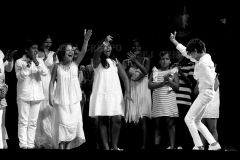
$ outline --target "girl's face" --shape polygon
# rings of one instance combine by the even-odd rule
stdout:
[[[52,41],[51,38],[47,38],[45,42],[43,44],[43,49],[49,50],[52,45]]]
[[[141,47],[139,43],[140,42],[134,42],[134,43],[132,47],[132,51],[136,54],[140,54],[141,52]]]
[[[171,62],[170,59],[169,54],[165,54],[162,58],[161,56],[160,62],[161,68],[165,69],[168,68]]]
[[[104,53],[108,58],[110,56],[112,49],[112,48],[110,44],[104,47]]]
[[[35,58],[38,53],[38,45],[35,44],[33,45],[27,50],[26,49],[27,55],[31,60],[34,56]]]
[[[72,46],[73,45],[67,45],[66,49],[65,50],[65,54],[63,58],[63,60],[68,61],[66,62],[72,61],[72,60],[74,56],[74,50]]]

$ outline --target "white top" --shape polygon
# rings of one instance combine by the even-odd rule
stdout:
[[[37,59],[39,63],[39,65],[37,66],[32,62],[29,68],[27,67],[27,63],[28,59],[25,54],[23,57],[17,60],[15,64],[15,68],[16,76],[18,80],[17,85],[17,99],[20,99],[26,101],[32,101],[43,100],[44,98],[43,90],[42,86],[41,75],[46,75],[46,68],[42,59],[38,58]]]
[[[59,63],[57,70],[57,80],[56,89],[54,95],[54,103],[65,106],[66,105],[73,105],[82,100],[82,94],[79,82],[78,75],[78,66],[75,62],[71,62],[69,65],[69,68]]]
[[[5,80],[5,70],[9,72],[13,69],[13,62],[9,62],[7,61],[3,62],[4,57],[5,57],[2,51],[0,49],[0,77]]]
[[[45,61],[45,66],[47,70],[46,71],[46,76],[41,76],[41,78],[43,86],[43,91],[45,96],[45,100],[48,101],[49,99],[49,82],[50,84],[52,70],[54,66],[54,64],[58,63],[58,59],[57,58],[55,62],[54,63],[53,58],[54,53],[55,52],[51,51],[47,54],[47,59]],[[40,57],[38,58],[44,59],[44,57]]]
[[[194,74],[194,78],[199,82],[199,92],[201,92],[204,90],[209,89],[213,90],[214,88],[215,79],[216,75],[214,64],[212,60],[210,55],[206,53],[206,54],[199,59],[199,61],[197,61],[190,56],[188,54],[187,56],[186,47],[181,44],[178,44],[176,48],[182,53],[182,55],[189,59],[193,62],[195,62]]]

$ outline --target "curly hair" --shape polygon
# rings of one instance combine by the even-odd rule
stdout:
[[[191,39],[188,43],[186,49],[186,50],[189,54],[189,52],[194,52],[195,48],[199,54],[200,53],[206,52],[206,48],[205,45],[203,41],[197,38],[193,38],[195,39]]]
[[[59,62],[62,62],[63,61],[63,57],[65,56],[67,46],[69,45],[74,46],[70,43],[63,43],[65,44],[61,44],[57,50],[56,53],[57,51],[57,56],[59,60]]]

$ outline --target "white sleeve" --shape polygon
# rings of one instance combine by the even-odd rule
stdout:
[[[186,47],[179,43],[176,47],[177,50],[185,57],[189,59],[193,62],[197,62],[195,59],[188,55],[187,54]]]

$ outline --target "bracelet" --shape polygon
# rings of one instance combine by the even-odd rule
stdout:
[[[103,44],[105,46],[109,45],[108,44],[108,43],[104,41]]]
[[[86,41],[87,41],[91,38],[86,39],[86,38],[83,39]]]

